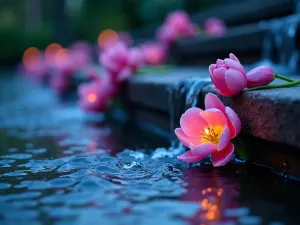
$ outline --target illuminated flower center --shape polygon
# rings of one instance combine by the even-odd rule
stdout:
[[[205,132],[201,132],[201,137],[207,141],[207,142],[211,142],[217,144],[218,144],[219,140],[219,133],[217,132],[212,128],[209,127],[204,129]]]
[[[91,102],[95,102],[97,98],[96,94],[92,93],[89,93],[87,97],[88,101]]]

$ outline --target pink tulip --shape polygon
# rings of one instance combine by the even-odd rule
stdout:
[[[106,51],[102,52],[99,59],[102,65],[111,76],[114,83],[115,82],[121,82],[127,80],[131,77],[134,72],[136,72],[143,63],[143,57],[142,52],[141,50],[137,48],[133,48],[129,49],[123,43],[119,43],[114,46]]]
[[[213,36],[218,36],[223,35],[226,31],[226,26],[223,20],[222,20],[218,18],[210,18],[206,20],[204,24],[204,29],[207,34]]]
[[[212,95],[207,95],[205,101],[207,109],[205,111],[195,107],[189,109],[181,116],[180,123],[181,128],[176,128],[175,133],[178,138],[184,145],[190,149],[190,150],[177,157],[182,161],[191,163],[200,161],[210,154],[213,166],[223,166],[229,162],[234,156],[234,146],[229,140],[233,138],[240,132],[240,121],[238,117],[232,109],[225,107],[217,97]],[[212,106],[215,106],[219,108],[209,108]],[[225,113],[222,112],[224,109]]]
[[[230,132],[230,136],[233,138],[237,136],[240,133],[241,129],[241,122],[238,116],[235,112],[234,110],[227,106],[225,108],[225,106],[217,96],[211,93],[207,93],[205,97],[205,109],[210,109],[214,108],[220,110],[225,116],[227,120]]]
[[[166,20],[163,24],[157,31],[157,35],[158,39],[165,43],[169,45],[173,43],[177,38],[182,37],[192,37],[196,35],[197,30],[197,26],[191,22],[187,13],[179,10],[180,11],[176,11],[169,14]]]
[[[85,68],[84,67],[84,72],[89,80],[97,82],[101,82],[106,84],[105,87],[107,92],[109,92],[111,97],[115,97],[118,95],[119,91],[119,83],[115,83],[108,74],[104,75],[101,75],[98,67],[93,66],[89,66]]]
[[[147,43],[142,45],[141,47],[145,64],[152,65],[160,65],[165,63],[167,58],[167,50],[165,46],[159,43],[151,42],[153,43]]]
[[[82,69],[86,66],[91,64],[92,60],[91,61],[91,56],[87,53],[86,52],[77,50],[78,51],[72,51],[70,56],[72,63],[72,68],[74,71]]]
[[[79,98],[79,105],[84,111],[91,112],[103,112],[107,107],[111,98],[110,97],[110,92],[108,84],[105,80],[99,79],[99,80],[84,84],[80,85],[78,90]]]
[[[246,71],[243,66],[239,61],[237,57],[234,54],[230,53],[229,58],[223,59],[225,60],[218,59],[216,64],[212,64],[209,66],[209,70],[210,76],[212,81],[215,86],[215,90],[221,95],[226,96],[231,96],[240,93],[245,88],[247,84],[246,75]]]
[[[80,41],[76,42],[71,46],[70,51],[69,57],[72,64],[72,66],[73,70],[77,70],[81,69],[86,66],[91,64],[92,63],[92,59],[91,54],[92,56],[92,51],[91,47],[88,42],[83,41]]]
[[[273,81],[275,77],[275,75],[274,71],[271,67],[267,66],[260,66],[258,67],[257,67],[248,72],[246,76],[247,76],[247,88],[251,88],[253,87],[267,85]]]

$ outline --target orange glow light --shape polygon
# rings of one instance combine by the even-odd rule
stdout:
[[[68,60],[69,59],[70,51],[70,50],[63,48],[59,50],[58,50],[55,55],[54,60],[55,63],[58,64],[62,64]]]
[[[88,101],[93,103],[94,102],[95,102],[97,98],[96,94],[92,93],[88,94],[88,98],[87,96]]]
[[[110,29],[106,29],[101,32],[98,37],[98,45],[103,49],[105,49],[118,42],[119,40],[118,34],[114,31]]]
[[[40,64],[42,60],[42,55],[38,48],[34,47],[30,47],[24,52],[23,57],[23,63],[26,68],[30,70],[34,70],[37,69]]]
[[[53,44],[48,45],[46,49],[45,50],[45,56],[46,62],[47,64],[51,64],[54,63],[54,57],[57,51],[58,52],[61,48],[62,50],[62,46],[56,43],[51,43]]]

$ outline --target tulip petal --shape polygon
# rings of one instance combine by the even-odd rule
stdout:
[[[224,105],[219,98],[215,95],[211,93],[207,93],[209,94],[206,94],[205,98],[204,102],[205,100],[205,109],[216,108],[223,112],[224,114],[225,112],[225,107]]]
[[[188,136],[196,137],[200,137],[200,133],[203,131],[204,127],[207,127],[208,125],[206,121],[202,118],[200,116],[200,112],[202,112],[202,110],[198,108],[194,107],[189,109],[181,116],[180,121],[180,125],[184,133]]]
[[[206,142],[208,143],[204,143],[197,146],[192,149],[191,148],[192,153],[193,153],[198,156],[202,158],[203,159],[207,156],[209,155],[216,150],[217,146],[214,144],[210,142]]]
[[[224,130],[223,131],[220,136],[219,143],[217,147],[217,151],[220,151],[224,149],[225,147],[226,149],[226,147],[230,141],[230,131],[228,126],[225,126]]]
[[[225,79],[225,74],[227,70],[225,67],[221,67],[214,70],[212,75],[211,76],[212,81],[216,87],[224,92],[230,92]]]
[[[219,95],[224,96],[232,96],[232,93],[231,92],[225,93],[227,92],[223,92],[215,86],[214,87],[215,90]]]
[[[216,109],[207,109],[207,110],[200,112],[200,116],[207,122],[209,126],[213,128],[216,127],[221,127],[223,128],[228,125],[227,122],[227,120],[225,116],[220,110]]]
[[[243,65],[238,62],[234,60],[230,59],[228,59],[228,58],[224,60],[225,64],[232,69],[237,70],[243,74],[245,78],[246,76],[246,71]]]
[[[216,64],[211,64],[209,67],[209,72],[212,76],[213,74],[213,72],[216,68],[217,67]]]
[[[119,82],[127,80],[131,77],[132,73],[132,70],[128,67],[123,68],[120,72],[118,77],[118,81],[121,81]]]
[[[110,60],[110,58],[106,52],[105,52],[101,54],[99,58],[100,63],[101,63],[104,68],[110,71],[115,72],[118,70],[118,66],[117,63],[116,63],[112,60]]]
[[[260,66],[258,67],[257,67],[248,72],[246,76],[247,78],[247,87],[249,88],[259,86],[267,85],[273,81],[275,77],[275,75],[274,71],[271,67],[267,66]]]
[[[246,83],[247,83],[245,78],[243,74],[239,71],[234,69],[228,69],[225,73],[225,77],[227,85],[229,89],[232,93],[233,94],[237,94],[241,92],[246,87]]]
[[[202,160],[203,158],[199,156],[198,156],[190,151],[188,151],[179,156],[177,156],[178,159],[185,162],[190,163],[198,162]]]
[[[229,56],[229,58],[236,61],[240,63],[239,59],[232,53],[230,53]]]
[[[234,145],[231,143],[229,143],[226,147],[226,148],[221,151],[216,151],[212,153],[211,157],[211,161],[213,165],[213,166],[217,167],[226,165],[227,163],[231,161],[234,155]]]
[[[231,138],[233,138],[239,134],[241,130],[241,122],[238,116],[235,112],[235,111],[230,108],[231,107],[226,107],[225,109],[228,117],[229,123],[228,123],[230,130],[231,134]]]
[[[202,143],[200,137],[191,137],[186,135],[181,128],[176,128],[175,131],[175,133],[177,137],[186,147],[190,148],[191,144],[195,146],[196,146]]]

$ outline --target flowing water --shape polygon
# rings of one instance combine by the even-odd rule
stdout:
[[[265,36],[263,41],[262,54],[262,61],[257,64],[262,65],[271,65],[275,69],[277,73],[290,73],[294,74],[300,71],[299,65],[300,55],[299,50],[296,45],[297,39],[297,31],[300,25],[300,15],[298,11],[299,3],[298,1],[295,1],[296,14],[283,18],[270,21],[264,21],[260,23],[261,28],[266,30]]]
[[[156,224],[162,225],[201,224],[298,224],[299,219],[298,206],[300,199],[298,183],[284,179],[265,169],[234,161],[224,168],[213,168],[208,161],[191,165],[177,161],[176,156],[179,152],[169,147],[169,140],[144,131],[137,130],[132,126],[125,123],[107,122],[90,123],[85,120],[85,115],[78,109],[73,101],[60,101],[46,88],[34,85],[17,78],[2,78],[1,81],[0,101],[0,225],[34,225],[38,224],[79,225],[103,224],[118,225],[137,224],[141,225]]]

